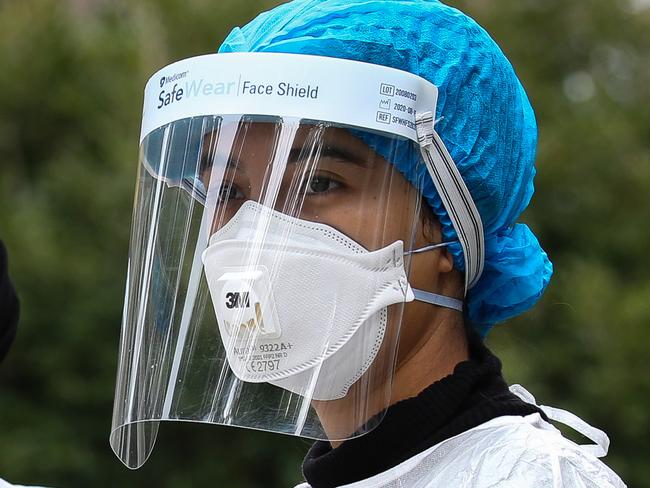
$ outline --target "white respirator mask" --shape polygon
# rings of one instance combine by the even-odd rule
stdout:
[[[209,246],[203,255],[206,276],[229,364],[236,376],[243,381],[255,383],[267,382],[292,392],[318,400],[341,399],[371,365],[380,348],[388,321],[387,306],[397,303],[414,301],[415,295],[408,283],[404,268],[403,243],[399,241],[371,253],[353,240],[329,226],[288,216],[248,200],[234,217],[211,237]]]

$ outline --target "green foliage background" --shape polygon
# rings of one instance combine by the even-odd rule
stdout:
[[[174,60],[215,50],[232,26],[240,25],[278,1],[186,0],[101,1],[97,0],[0,0],[0,234],[9,248],[12,275],[22,299],[23,312],[18,339],[0,371],[0,476],[15,482],[63,487],[162,486],[284,487],[300,481],[300,463],[308,441],[221,427],[164,424],[153,456],[141,470],[131,473],[114,457],[108,445],[134,183],[143,87],[150,73]],[[473,16],[492,33],[516,67],[536,108],[540,127],[538,193],[524,219],[531,224],[556,265],[556,275],[537,309],[491,333],[489,343],[503,359],[508,380],[525,384],[542,403],[565,407],[608,432],[613,442],[607,462],[632,486],[648,486],[650,439],[648,343],[650,339],[650,225],[650,11],[647,0],[601,0],[568,2],[557,0],[450,1]]]

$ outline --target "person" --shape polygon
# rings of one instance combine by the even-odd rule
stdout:
[[[9,278],[8,269],[8,261],[7,252],[4,244],[0,239],[0,363],[5,358],[15,338],[18,323],[19,313],[19,302],[14,288]]]
[[[519,385],[507,387],[499,360],[482,341],[492,327],[531,308],[545,292],[553,267],[530,228],[517,221],[532,197],[537,133],[533,110],[512,66],[488,34],[468,16],[435,0],[296,0],[279,6],[231,32],[216,54],[180,61],[158,71],[146,85],[139,170],[111,440],[116,455],[130,468],[142,466],[151,452],[161,420],[188,420],[272,431],[316,439],[303,464],[304,487],[565,486],[624,487],[619,477],[598,459],[608,448],[608,436],[566,411],[537,405],[533,396]],[[563,437],[549,420],[565,422],[595,442],[582,447]]]
[[[19,301],[15,290],[10,280],[8,269],[8,258],[6,249],[4,244],[0,239],[0,363],[4,360],[15,338],[19,319],[20,307]],[[21,485],[13,485],[0,478],[0,488],[28,488]]]

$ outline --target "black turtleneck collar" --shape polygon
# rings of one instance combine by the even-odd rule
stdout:
[[[510,392],[502,376],[500,360],[489,351],[477,334],[469,333],[470,360],[457,364],[452,374],[430,385],[417,396],[392,405],[377,428],[365,435],[343,443],[333,450],[328,442],[318,441],[310,449],[303,463],[303,473],[308,483],[314,488],[332,488],[366,479],[393,467],[436,444],[497,417],[508,415],[524,416],[534,413],[542,413],[540,409],[524,402]]]

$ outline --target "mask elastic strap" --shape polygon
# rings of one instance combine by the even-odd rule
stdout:
[[[457,299],[413,288],[411,288],[414,294],[415,300],[434,305],[455,310],[462,312],[463,310],[463,302]]]
[[[457,299],[413,288],[411,288],[414,294],[415,300],[463,312],[463,302]],[[406,251],[403,255],[409,255],[418,254],[441,248],[448,246],[457,241],[450,241],[430,245],[414,250]]]
[[[446,247],[453,243],[458,241],[450,241],[448,242],[444,242],[436,244],[429,245],[421,248],[404,252],[404,255],[409,255],[418,254],[445,247]]]

